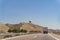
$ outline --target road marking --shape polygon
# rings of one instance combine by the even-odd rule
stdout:
[[[59,39],[50,34],[49,33],[50,36],[57,40],[59,40]]]

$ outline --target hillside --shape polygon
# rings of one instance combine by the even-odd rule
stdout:
[[[27,32],[32,31],[42,32],[43,31],[43,27],[38,25],[33,24],[29,22],[29,23],[22,22],[18,24],[5,24],[11,29],[15,29],[19,30],[23,29],[29,31]]]
[[[42,26],[37,25],[30,23],[22,23],[22,26],[19,28],[22,29],[29,31],[42,31]],[[20,22],[20,24],[21,24],[21,23]]]
[[[58,34],[60,35],[60,29],[49,29],[50,34],[51,33]]]
[[[9,28],[9,27],[2,23],[0,23],[0,33],[7,33],[7,32]]]

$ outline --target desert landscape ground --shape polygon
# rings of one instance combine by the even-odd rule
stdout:
[[[43,28],[45,27],[37,25],[30,22],[27,23],[23,22],[24,23],[12,24],[4,24],[0,23],[0,35],[0,39],[5,39],[6,38],[18,36],[23,35],[35,34],[36,32],[36,34],[39,33],[43,34],[43,30],[45,30]],[[48,29],[48,33],[50,33],[54,36],[58,38],[60,38],[60,29],[59,31],[57,30],[52,29]],[[2,37],[1,35],[2,33],[3,35]]]
[[[0,39],[3,40],[60,40],[60,0],[0,0]]]

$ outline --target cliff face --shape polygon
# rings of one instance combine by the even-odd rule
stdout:
[[[4,24],[0,23],[0,33],[7,33],[7,32],[9,28],[9,27]]]

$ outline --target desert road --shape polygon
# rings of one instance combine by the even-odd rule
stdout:
[[[26,35],[14,37],[3,39],[4,40],[60,40],[60,39],[59,39],[55,37],[50,34],[28,34],[30,35]]]

